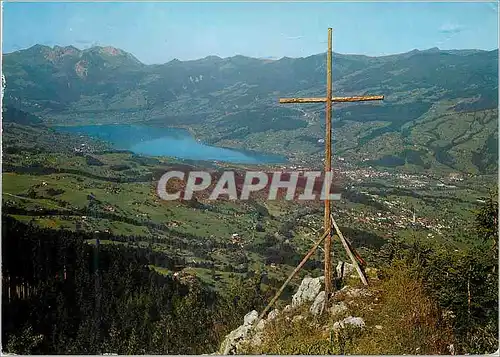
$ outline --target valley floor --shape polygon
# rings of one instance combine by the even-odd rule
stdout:
[[[240,274],[259,269],[269,271],[269,277],[278,282],[292,269],[295,261],[306,251],[321,229],[322,223],[322,203],[316,202],[255,200],[246,202],[222,200],[217,201],[175,202],[161,201],[156,194],[155,180],[177,162],[166,159],[142,157],[128,153],[72,153],[19,151],[5,156],[3,164],[3,212],[19,220],[50,228],[109,233],[110,239],[101,243],[150,247],[154,250],[183,260],[182,269],[195,274],[214,286],[222,284],[229,273]],[[488,185],[493,184],[495,177],[453,174],[440,177],[344,166],[340,168],[343,179],[343,199],[333,203],[333,212],[347,237],[368,257],[390,239],[397,237],[406,241],[436,241],[457,248],[466,246],[469,227],[462,222],[470,220],[472,212],[488,194]],[[286,242],[291,251],[289,258],[278,257],[280,248]],[[120,236],[120,241],[113,240],[112,236]],[[244,170],[240,165],[236,170]]]

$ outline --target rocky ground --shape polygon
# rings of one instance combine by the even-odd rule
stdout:
[[[268,332],[280,325],[308,324],[315,330],[321,331],[326,339],[338,337],[345,330],[372,328],[382,329],[382,326],[368,327],[363,318],[355,314],[357,303],[364,299],[372,297],[372,302],[377,302],[378,298],[374,296],[374,292],[367,288],[345,285],[334,293],[327,308],[328,312],[324,314],[325,304],[324,277],[314,277],[306,276],[302,281],[297,291],[292,298],[291,304],[285,306],[282,310],[274,309],[266,317],[259,321],[257,311],[253,310],[244,316],[243,324],[227,335],[220,348],[216,354],[237,354],[258,352],[260,345],[267,343]],[[353,265],[345,263],[343,269],[340,261],[337,270],[337,276],[346,281],[356,281],[355,269]],[[375,275],[375,269],[367,272]],[[352,285],[360,285],[356,283]]]

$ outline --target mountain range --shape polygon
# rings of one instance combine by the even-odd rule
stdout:
[[[3,55],[3,73],[6,79],[5,105],[39,116],[46,124],[69,125],[99,123],[139,123],[156,126],[172,126],[189,128],[196,137],[210,144],[283,154],[293,162],[309,165],[320,162],[324,148],[324,104],[278,104],[281,97],[321,97],[325,95],[326,69],[326,53],[301,58],[259,59],[240,56],[225,58],[211,56],[191,61],[174,60],[164,64],[146,65],[127,52],[113,47],[96,47],[80,50],[72,46],[65,47],[36,45],[30,48]],[[333,79],[334,95],[385,95],[384,102],[335,104],[333,114],[334,152],[338,158],[359,164],[401,168],[412,171],[430,170],[496,173],[498,157],[498,51],[466,50],[443,50],[434,48],[423,51],[415,50],[401,54],[379,57],[333,54]]]

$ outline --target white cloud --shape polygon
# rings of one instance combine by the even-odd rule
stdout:
[[[455,34],[462,32],[464,29],[464,27],[460,25],[452,23],[446,23],[442,25],[441,25],[439,29],[439,32],[445,34],[450,34],[448,35]]]
[[[435,46],[440,47],[465,30],[466,29],[464,26],[454,23],[447,22],[440,26],[438,30],[443,36],[444,38],[437,42]]]

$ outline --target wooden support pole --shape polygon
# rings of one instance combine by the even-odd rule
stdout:
[[[372,96],[364,96],[342,97],[331,97],[331,102],[352,102],[371,101],[384,100],[384,95],[374,95]],[[289,103],[320,103],[327,102],[327,98],[321,98],[313,97],[311,98],[280,98],[278,102],[284,104]]]
[[[357,271],[360,278],[364,285],[368,285],[368,282],[356,258],[351,250],[349,245],[343,235],[335,221],[333,217],[333,215],[331,215],[331,222],[335,229],[337,234],[339,237],[346,251]]]
[[[325,157],[325,179],[331,171],[331,156],[332,134],[331,120],[332,116],[332,36],[332,28],[328,28],[328,40],[327,63],[326,113]],[[327,235],[325,239],[324,247],[325,255],[324,267],[325,289],[326,296],[325,303],[328,301],[332,288],[331,261],[331,241],[330,207],[329,192],[325,192],[324,211],[324,230]]]
[[[357,259],[358,261],[363,267],[367,265],[366,261],[362,258],[356,250],[349,241],[350,240],[345,239],[347,244],[349,247],[349,248],[353,253]]]
[[[286,287],[293,278],[301,269],[305,264],[320,245],[326,237],[331,232],[324,232],[320,239],[317,241],[304,257],[302,260],[294,270],[276,293],[273,298],[260,315],[258,320],[260,321],[266,314],[268,311],[278,299]]]

